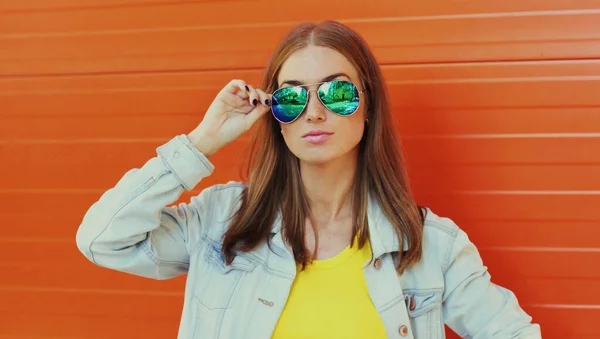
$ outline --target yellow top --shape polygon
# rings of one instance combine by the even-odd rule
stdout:
[[[336,256],[330,259],[313,261],[304,271],[300,271],[301,265],[298,265],[298,274],[292,285],[291,291],[287,302],[275,328],[272,339],[303,339],[368,338],[373,339],[386,338],[384,325],[370,298],[363,272],[363,268],[366,262],[371,259],[371,250],[369,242],[361,249],[349,246]]]

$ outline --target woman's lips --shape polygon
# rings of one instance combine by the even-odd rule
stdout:
[[[331,134],[321,134],[319,135],[311,135],[304,137],[305,140],[309,142],[314,144],[318,144],[323,142],[327,140],[331,137]]]
[[[320,130],[313,130],[301,136],[308,142],[315,144],[318,144],[323,142],[329,139],[333,133]]]

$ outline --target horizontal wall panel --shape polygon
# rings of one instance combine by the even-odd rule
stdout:
[[[204,113],[216,96],[218,89],[183,89],[140,91],[85,91],[88,93],[51,93],[35,95],[29,94],[20,94],[12,96],[0,96],[0,103],[3,108],[2,116],[18,116],[22,117],[43,116],[59,117],[80,116],[99,116],[156,115],[175,116],[183,114]],[[30,100],[35,97],[35,101]]]
[[[530,307],[526,307],[526,309],[535,321],[541,322],[542,334],[543,338],[557,338],[570,337],[580,339],[594,339],[600,337],[600,329],[593,320],[600,319],[600,307],[598,306],[587,308],[581,308],[576,305],[572,307],[564,307],[552,305],[538,305]]]
[[[119,314],[113,315],[111,311],[128,303],[128,299],[121,299],[119,303],[107,307],[102,315],[88,316],[70,314],[72,315],[42,314],[3,312],[1,314],[3,321],[0,325],[0,338],[5,339],[19,338],[24,339],[36,339],[40,338],[53,339],[91,339],[124,338],[124,335],[133,337],[143,332],[144,339],[153,339],[176,338],[182,311],[172,314],[167,317],[155,317],[151,318],[137,317],[132,314],[125,315]],[[48,304],[43,309],[52,308]],[[61,300],[59,304],[64,304]],[[92,308],[92,304],[87,306]]]
[[[548,220],[561,221],[567,220],[595,222],[597,224],[600,220],[600,209],[594,208],[600,204],[600,194],[586,194],[586,192],[532,192],[523,191],[519,192],[496,192],[464,194],[450,193],[437,193],[433,191],[421,193],[417,191],[415,195],[419,204],[430,207],[436,214],[453,218],[459,218],[473,220],[482,220],[511,221],[515,220],[526,221],[544,221]]]
[[[57,222],[55,225],[54,221],[69,221],[76,220],[78,225],[86,210],[96,201],[100,198],[103,192],[116,184],[116,180],[108,187],[102,189],[82,190],[5,190],[0,191],[0,215],[5,215],[17,217],[24,216],[22,217],[41,218],[37,220],[43,220],[42,216],[49,216],[46,219],[48,223],[57,227],[69,227],[69,224],[63,225]],[[194,191],[186,192],[182,195],[182,200],[186,199],[189,202],[190,195],[197,195],[202,188],[212,185],[209,180],[212,176],[203,180]],[[54,216],[68,214],[64,211],[69,211],[69,217],[64,217],[57,219],[53,219]],[[218,175],[216,175],[221,183],[225,179]],[[21,234],[16,230],[14,234]]]
[[[183,295],[167,295],[155,294],[151,295],[133,294],[122,294],[104,293],[96,291],[74,293],[58,291],[50,289],[46,290],[23,290],[2,288],[0,292],[0,297],[6,302],[0,303],[0,313],[6,313],[11,312],[19,314],[69,315],[90,316],[99,316],[105,314],[107,308],[111,309],[111,316],[144,318],[149,322],[153,319],[168,318],[181,313],[183,302]],[[45,305],[53,305],[50,309]]]
[[[579,248],[583,250],[600,248],[600,220],[592,221],[542,219],[538,220],[469,220],[469,215],[465,214],[451,219],[465,231],[476,245],[480,247],[531,247],[540,249],[545,247],[552,248],[569,249]]]
[[[426,108],[482,108],[486,109],[525,108],[555,108],[560,107],[567,109],[574,107],[588,108],[593,107],[598,107],[600,100],[596,95],[596,88],[600,81],[600,77],[593,76],[586,78],[560,78],[540,79],[533,81],[517,78],[506,81],[497,78],[490,81],[473,81],[467,82],[455,81],[410,83],[406,82],[398,83],[390,82],[390,93],[393,98],[392,104],[397,107],[416,108],[422,110]]]
[[[1,241],[27,241],[45,239],[63,241],[75,241],[75,234],[78,227],[82,220],[84,213],[95,200],[91,199],[87,199],[76,208],[70,209],[72,213],[64,213],[69,209],[58,210],[50,210],[45,213],[41,211],[40,205],[33,207],[34,201],[29,202],[31,213],[11,213],[5,210],[0,212],[0,216],[6,226],[3,231],[3,237]],[[70,201],[75,202],[77,196],[73,196]],[[55,195],[49,199],[57,199]]]
[[[33,264],[31,265],[42,264],[51,265],[56,262],[73,267],[79,265],[94,265],[85,258],[79,251],[76,245],[74,236],[73,241],[69,243],[63,242],[43,241],[33,242],[25,244],[18,242],[3,242],[0,250],[1,256],[0,263],[4,265],[6,264],[10,265],[19,264],[24,265]]]
[[[109,181],[112,187],[123,174],[131,168],[139,168],[150,158],[156,155],[155,148],[139,144],[108,145],[102,143],[94,145],[82,144],[74,144],[57,147],[53,144],[27,145],[3,145],[2,155],[11,160],[12,166],[3,171],[6,175],[0,187],[7,188],[52,188],[59,189],[104,187]],[[96,180],[91,180],[90,174],[102,167],[103,175]],[[14,181],[8,180],[8,176],[14,177],[20,174],[24,180]],[[46,185],[40,186],[41,181],[49,180]],[[81,186],[81,182],[87,182],[89,185]],[[71,185],[64,185],[68,182],[74,183]]]
[[[526,278],[577,279],[591,279],[600,280],[600,272],[594,269],[600,260],[600,252],[597,248],[587,251],[584,249],[575,249],[555,250],[551,248],[546,248],[542,250],[523,248],[502,248],[492,249],[480,248],[479,250],[485,264],[494,275],[515,278],[515,277]],[[525,295],[521,298],[528,298]]]
[[[416,3],[407,1],[381,0],[376,7],[364,2],[353,2],[351,6],[340,6],[335,2],[320,2],[316,0],[307,0],[300,6],[294,6],[293,10],[286,6],[272,6],[266,1],[250,1],[244,2],[200,0],[188,0],[184,2],[177,0],[89,0],[84,3],[72,0],[55,0],[50,3],[43,0],[29,0],[25,1],[6,1],[0,4],[0,12],[6,12],[1,28],[7,33],[23,33],[111,29],[127,29],[165,27],[183,27],[203,25],[252,25],[286,21],[319,20],[328,19],[334,16],[339,20],[360,20],[366,18],[373,18],[383,20],[387,18],[457,15],[476,15],[489,16],[498,15],[505,12],[576,11],[598,9],[595,0],[579,0],[575,3],[568,0],[557,0],[541,3],[535,0],[493,2],[470,0],[454,3],[450,3],[428,0]],[[112,26],[106,22],[106,18],[110,18]],[[222,11],[229,11],[228,15],[224,16]],[[77,20],[83,16],[87,20]],[[320,11],[314,11],[317,5]],[[231,10],[232,4],[236,10]]]
[[[405,144],[412,177],[416,180],[415,189],[426,192],[432,190],[440,192],[482,190],[595,190],[599,188],[600,159],[595,150],[600,148],[600,138],[479,138],[406,139]],[[50,143],[4,144],[0,156],[10,160],[11,166],[3,170],[5,175],[0,178],[0,189],[102,189],[113,186],[129,169],[142,167],[151,157],[156,156],[156,148],[169,140],[150,142],[123,142],[106,140],[106,142],[81,142],[61,144]],[[249,145],[247,140],[238,140],[227,146],[210,159],[216,168],[214,173],[222,177],[226,173],[233,173],[233,178],[239,178],[237,174],[244,163],[239,157],[244,156]],[[104,172],[103,176],[90,180],[89,174],[101,168]],[[21,174],[25,180],[13,180]],[[554,182],[563,177],[569,181]],[[491,164],[504,166],[491,168]],[[437,176],[430,180],[429,175]],[[579,176],[570,180],[573,175]]]
[[[90,142],[98,142],[112,140],[148,139],[152,140],[161,139],[167,140],[176,135],[190,133],[202,120],[203,115],[199,113],[181,114],[167,114],[130,115],[116,116],[90,116],[80,115],[53,117],[44,116],[38,117],[11,117],[3,118],[0,127],[0,143],[20,143],[35,144],[43,142],[66,143],[75,143],[79,140]]]
[[[600,60],[594,59],[557,60],[507,61],[442,63],[397,65],[382,65],[383,74],[387,79],[397,82],[417,83],[424,82],[494,82],[505,81],[510,82],[520,79],[524,81],[538,81],[546,79],[565,77],[588,77],[600,74]]]
[[[33,12],[40,11],[70,11],[82,9],[98,9],[116,7],[123,7],[126,9],[133,9],[137,6],[158,6],[167,4],[181,4],[181,1],[175,0],[89,0],[84,3],[74,0],[54,0],[50,3],[43,0],[28,0],[27,2],[15,1],[6,1],[0,4],[0,10],[8,12],[19,11]],[[211,2],[210,0],[186,0],[186,3],[194,3]]]
[[[0,94],[4,95],[25,94],[39,95],[48,94],[54,95],[61,94],[98,94],[123,92],[127,93],[146,92],[159,93],[163,91],[171,92],[183,89],[192,89],[196,90],[211,89],[216,93],[232,79],[242,79],[258,87],[264,70],[248,70],[221,71],[158,72],[137,74],[113,74],[81,75],[46,77],[27,77],[11,79],[10,78],[0,79]],[[591,64],[587,66],[583,66],[583,68],[595,69],[597,65]]]
[[[32,34],[8,34],[1,38],[4,52],[0,58],[0,75],[61,74],[171,70],[251,68],[264,67],[275,45],[296,22],[285,21],[265,24],[203,26],[199,24],[187,27],[162,27],[127,29],[108,27],[95,31],[74,31]],[[508,14],[476,16],[427,16],[411,19],[403,18],[350,20],[346,23],[357,30],[369,43],[380,62],[385,64],[408,63],[507,60],[546,60],[570,58],[596,58],[600,56],[600,12],[591,10],[571,12]],[[260,36],[261,44],[257,43],[247,36]]]
[[[215,18],[219,9],[230,9],[232,4],[221,1],[216,2],[208,0],[187,0],[183,2],[179,0],[89,0],[84,3],[74,0],[54,0],[50,3],[43,0],[28,0],[27,2],[11,1],[6,1],[0,4],[0,11],[34,11],[50,10],[58,12],[89,8],[94,10],[113,7],[122,7],[130,11],[135,11],[137,7],[161,8],[166,11],[171,10],[186,9],[190,12],[194,12],[203,20],[213,20],[209,23],[233,21],[242,19],[263,22],[271,20],[275,17],[291,17],[301,14],[317,14],[311,8],[316,5],[320,5],[320,9],[334,11],[340,15],[360,18],[372,16],[383,17],[387,15],[402,16],[411,16],[445,14],[478,13],[486,13],[522,10],[526,11],[539,10],[537,11],[580,9],[595,9],[597,4],[594,0],[580,0],[575,3],[568,0],[556,0],[541,3],[535,0],[513,0],[501,2],[487,2],[468,0],[453,4],[431,0],[414,3],[406,1],[383,0],[375,6],[360,2],[351,2],[352,6],[341,7],[331,3],[321,3],[315,0],[309,0],[305,2],[306,6],[294,7],[294,11],[285,6],[274,6],[268,7],[268,1],[253,1],[249,4],[235,2],[235,6],[240,12],[232,11],[231,15]],[[247,10],[253,10],[253,16],[243,15]],[[163,18],[153,18],[157,24],[162,20],[168,20]],[[118,18],[118,13],[110,13],[114,17]],[[270,9],[272,13],[266,13],[264,9]],[[169,22],[175,25],[176,19]]]
[[[500,191],[546,191],[600,191],[600,165],[528,165],[510,164],[498,166],[459,165],[427,166],[415,166],[409,168],[410,179],[414,189],[423,192],[431,191],[436,192]]]
[[[527,135],[536,134],[568,134],[587,133],[594,134],[600,132],[600,107],[569,107],[485,108],[466,107],[462,108],[412,108],[402,107],[402,102],[395,102],[393,113],[399,129],[403,136],[424,136],[475,135],[474,136],[523,134]],[[33,118],[28,120],[34,122]]]
[[[221,70],[174,72],[156,72],[136,74],[117,74],[73,75],[69,76],[8,78],[0,79],[0,94],[26,93],[31,94],[58,94],[63,92],[77,94],[125,91],[134,92],[147,90],[156,91],[183,88],[212,88],[218,90],[231,79],[237,78],[244,79],[255,85],[262,79],[263,67],[259,69]],[[520,81],[525,82],[584,80],[596,80],[600,73],[600,60],[571,60],[537,61],[487,62],[470,63],[466,62],[455,63],[397,65],[381,65],[381,69],[386,80],[394,84],[455,83],[471,83],[476,82],[487,83]]]
[[[157,156],[156,148],[164,143],[130,143],[98,143],[64,144],[59,147],[54,143],[35,144],[3,145],[2,156],[11,159],[12,166],[4,170],[5,175],[0,178],[0,189],[50,189],[57,190],[59,194],[61,189],[106,189],[114,186],[123,175],[131,169],[142,167],[151,158]],[[225,180],[226,175],[237,177],[239,169],[236,165],[243,162],[238,158],[232,158],[231,154],[241,154],[248,147],[246,142],[238,141],[229,145],[214,156],[209,159],[219,170],[202,183],[214,182],[215,177]],[[93,173],[101,169],[104,174],[91,180],[89,173]],[[28,179],[16,181],[9,179],[19,175]]]
[[[404,143],[408,161],[415,165],[474,164],[482,165],[531,164],[553,164],[557,165],[576,164],[596,164],[600,163],[597,150],[600,149],[600,137],[575,137],[565,136],[538,137],[534,135],[514,138],[506,137],[491,137],[471,138],[451,137],[435,139],[406,139]]]
[[[541,304],[552,305],[561,305],[565,307],[577,305],[581,307],[592,307],[600,305],[600,299],[597,295],[592,295],[588,292],[600,283],[600,279],[588,279],[566,278],[562,279],[550,278],[531,278],[515,280],[510,276],[504,276],[499,274],[492,269],[487,270],[492,277],[492,282],[511,290],[516,294],[519,300],[522,305],[537,305]]]
[[[0,263],[0,269],[12,273],[3,278],[3,285],[17,290],[21,288],[24,292],[31,290],[39,293],[46,289],[55,290],[61,293],[71,293],[76,294],[87,293],[112,294],[127,297],[131,295],[145,296],[150,299],[155,295],[171,296],[183,298],[186,277],[182,276],[170,279],[162,280],[141,277],[96,266],[80,254],[81,262],[70,265],[48,265],[44,262],[30,263],[26,265],[15,263]],[[77,255],[73,253],[73,258]]]

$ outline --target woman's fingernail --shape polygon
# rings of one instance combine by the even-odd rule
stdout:
[[[258,102],[258,100],[256,99],[253,100],[253,105],[256,106]]]
[[[270,100],[268,99],[265,100],[265,105],[269,106],[270,104]]]
[[[249,87],[247,86],[245,86],[245,90],[248,91],[249,91]]]

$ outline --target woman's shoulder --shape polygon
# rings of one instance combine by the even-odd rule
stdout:
[[[228,199],[230,195],[232,199],[236,199],[241,193],[247,187],[245,183],[238,181],[228,181],[230,182],[216,184],[209,186],[205,189],[211,191],[211,195],[218,195]]]
[[[424,255],[436,260],[445,268],[447,267],[455,255],[463,248],[468,245],[474,246],[470,241],[468,236],[465,232],[454,220],[449,217],[437,214],[427,207],[427,212],[424,224],[423,235]]]
[[[425,219],[423,233],[423,245],[424,253],[429,253],[430,257],[433,256],[438,260],[442,267],[444,272],[448,267],[461,253],[478,256],[478,250],[465,231],[455,222],[450,217],[439,215],[427,208],[427,215]],[[463,257],[467,257],[465,254]]]
[[[197,203],[199,208],[204,209],[209,215],[213,215],[223,213],[228,213],[230,209],[240,201],[241,195],[247,186],[243,182],[233,181],[228,181],[230,182],[216,184],[209,186],[202,190],[200,194],[192,199],[193,202]]]
[[[246,187],[244,183],[236,181],[228,181],[230,182],[216,184],[208,186],[201,191],[197,196],[192,197],[191,202],[197,211],[203,229],[201,233],[203,233],[203,237],[207,237],[215,241],[220,241],[223,234],[229,225],[230,219],[234,212],[239,208],[241,200],[241,195]]]
[[[461,229],[451,218],[446,216],[440,215],[435,212],[430,208],[425,208],[424,233],[438,233],[440,232],[452,238],[456,237]]]

